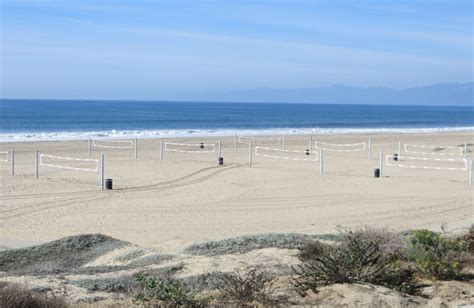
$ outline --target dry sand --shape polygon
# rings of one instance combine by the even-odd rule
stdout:
[[[367,225],[399,230],[415,228],[426,228],[439,231],[442,226],[449,232],[469,227],[472,222],[473,190],[468,184],[468,171],[458,171],[411,169],[385,166],[383,179],[373,178],[373,169],[378,166],[379,150],[383,148],[385,154],[396,153],[399,140],[410,143],[455,146],[468,142],[474,143],[472,133],[432,133],[428,134],[329,135],[313,136],[314,140],[337,143],[363,142],[372,137],[372,160],[368,159],[367,152],[325,152],[325,175],[319,175],[319,162],[305,162],[282,160],[253,156],[253,167],[248,166],[248,146],[240,143],[236,152],[233,137],[222,137],[225,166],[217,166],[216,153],[200,154],[166,152],[164,161],[159,161],[160,140],[139,140],[137,161],[133,157],[133,150],[93,149],[92,158],[98,158],[102,152],[106,155],[106,177],[114,180],[114,191],[99,190],[99,173],[62,170],[41,166],[39,180],[34,178],[34,150],[53,155],[88,158],[88,141],[28,142],[2,143],[0,152],[14,147],[16,152],[16,175],[11,177],[8,163],[0,163],[1,188],[0,205],[0,246],[18,247],[50,241],[66,236],[84,233],[101,233],[142,246],[173,254],[192,243],[250,234],[277,232],[291,232],[312,234],[335,233],[338,226],[354,226]],[[302,150],[308,148],[309,136],[286,136],[286,148]],[[198,142],[217,142],[216,138],[174,139],[173,141]]]

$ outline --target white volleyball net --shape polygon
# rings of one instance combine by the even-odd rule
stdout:
[[[261,136],[239,136],[239,143],[243,143],[247,144],[252,143],[255,145],[260,145],[264,146],[269,145],[280,145],[281,141],[281,139],[277,137]]]
[[[0,162],[7,162],[11,159],[10,158],[11,155],[9,151],[0,151]]]
[[[427,145],[407,144],[403,144],[403,148],[404,152],[412,154],[422,155],[443,156],[464,156],[464,146],[439,146]]]
[[[127,140],[119,139],[116,140],[112,139],[96,139],[92,140],[92,147],[100,148],[113,149],[134,149],[135,147],[135,140],[131,140],[131,139]]]
[[[164,146],[165,151],[173,152],[188,153],[211,153],[216,152],[216,145],[211,143],[182,143],[170,142],[166,142],[164,143],[165,147]]]
[[[399,156],[395,157],[392,155],[386,155],[386,165],[404,168],[423,169],[443,170],[464,171],[468,170],[468,164],[466,159],[454,158],[425,157],[407,156]]]
[[[318,155],[316,151],[310,151],[310,149],[300,150],[279,149],[259,146],[255,146],[255,155],[269,158],[278,159],[288,160],[301,161],[318,161]]]
[[[99,159],[90,159],[69,157],[57,156],[56,155],[40,154],[39,165],[43,166],[60,169],[80,171],[97,172],[99,169]]]
[[[362,151],[366,151],[367,147],[366,143],[365,142],[359,143],[350,143],[340,144],[328,143],[317,141],[315,141],[315,148],[321,150],[336,152],[351,152]]]

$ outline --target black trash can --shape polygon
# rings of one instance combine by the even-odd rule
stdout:
[[[379,178],[380,176],[380,169],[379,168],[375,168],[374,171],[374,176],[375,178]]]
[[[223,157],[219,157],[218,160],[218,165],[224,165],[224,158]]]
[[[398,153],[394,153],[393,155],[393,159],[394,161],[398,161],[399,159],[398,157]]]
[[[105,189],[108,190],[112,190],[113,188],[113,180],[111,179],[106,179],[105,182]]]

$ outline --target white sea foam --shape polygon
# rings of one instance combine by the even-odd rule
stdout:
[[[85,140],[89,138],[98,138],[119,139],[132,138],[137,137],[142,139],[163,138],[207,137],[242,135],[296,135],[311,134],[315,135],[320,134],[354,134],[361,133],[365,134],[392,133],[424,133],[462,131],[474,131],[474,127],[445,127],[443,128],[282,128],[260,129],[187,129],[165,130],[114,130],[104,131],[48,132],[28,132],[0,133],[0,141],[37,141],[60,140]]]

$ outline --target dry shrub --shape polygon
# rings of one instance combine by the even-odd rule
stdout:
[[[11,308],[62,308],[67,306],[64,299],[53,296],[46,296],[46,295],[37,293],[27,289],[26,287],[16,284],[2,284],[0,287],[0,307]]]
[[[299,258],[301,263],[293,268],[297,276],[294,280],[295,285],[300,294],[304,296],[309,289],[316,292],[319,287],[337,283],[368,283],[385,286],[406,293],[414,293],[418,290],[414,280],[414,271],[410,267],[402,266],[400,261],[402,257],[402,243],[400,237],[384,230],[375,230],[366,228],[353,231],[347,230],[342,230],[342,241],[337,245],[329,245],[318,242],[308,245],[300,251]]]
[[[221,276],[221,279],[224,285],[219,288],[223,294],[223,299],[240,304],[248,304],[257,301],[264,303],[268,303],[271,301],[270,294],[274,291],[272,281],[272,277],[266,272],[259,272],[254,269],[244,273],[237,270],[235,273],[228,273]]]

